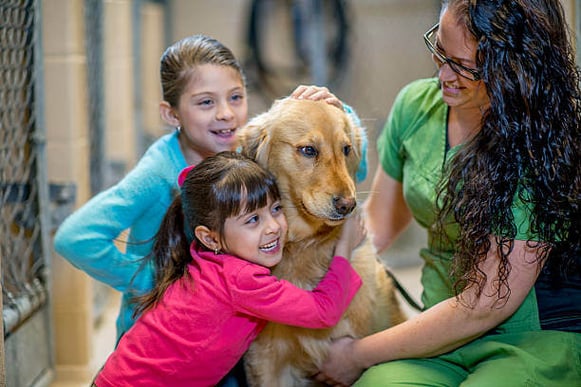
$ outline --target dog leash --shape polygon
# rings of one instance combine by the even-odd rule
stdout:
[[[386,273],[392,280],[397,289],[405,300],[411,307],[419,312],[421,312],[425,309],[417,303],[409,293],[401,284],[397,279],[393,273],[386,267],[385,269]]]

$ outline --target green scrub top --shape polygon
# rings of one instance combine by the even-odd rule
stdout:
[[[569,332],[541,331],[536,297],[534,287],[521,306],[509,319],[485,336],[447,354],[435,358],[399,360],[374,366],[363,374],[357,385],[364,386],[420,385],[440,386],[524,386],[581,385],[581,335]],[[452,282],[449,275],[454,242],[458,234],[457,225],[452,224],[445,230],[447,238],[442,239],[430,229],[436,218],[436,188],[441,176],[444,163],[457,152],[459,146],[447,150],[447,120],[448,106],[443,102],[437,78],[416,80],[403,88],[396,99],[383,131],[378,140],[378,155],[383,169],[389,176],[402,183],[404,198],[417,223],[428,231],[428,245],[419,251],[424,263],[420,280],[423,286],[422,301],[426,309],[454,295]],[[516,199],[512,209],[517,229],[516,239],[523,240],[531,239],[529,228],[529,209]],[[435,241],[451,241],[446,245],[436,247]]]

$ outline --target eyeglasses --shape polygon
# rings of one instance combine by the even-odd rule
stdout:
[[[439,27],[439,22],[432,27],[423,35],[424,41],[434,60],[439,67],[447,63],[453,71],[465,78],[473,81],[477,81],[481,79],[479,71],[475,69],[469,68],[449,58],[442,54],[435,44],[435,34]]]

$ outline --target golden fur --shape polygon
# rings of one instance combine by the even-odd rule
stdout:
[[[252,119],[240,132],[242,151],[272,172],[276,176],[282,196],[282,203],[289,225],[289,234],[282,260],[273,271],[275,275],[306,289],[314,288],[327,271],[342,223],[356,204],[356,186],[354,178],[360,161],[363,129],[354,125],[351,119],[339,109],[326,103],[286,98],[275,102],[270,110]],[[352,264],[363,280],[363,284],[341,321],[331,329],[315,330],[270,323],[253,343],[245,356],[245,366],[250,386],[286,387],[316,385],[309,377],[314,375],[325,358],[330,340],[346,335],[361,337],[394,325],[404,320],[404,315],[395,296],[394,287],[370,242],[368,239],[353,252]]]

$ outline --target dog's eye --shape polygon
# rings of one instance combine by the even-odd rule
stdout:
[[[345,145],[343,148],[343,152],[345,156],[347,156],[351,153],[352,147],[349,145]]]
[[[316,148],[312,146],[301,146],[303,147],[299,147],[298,150],[300,153],[306,157],[311,158],[317,157],[318,156],[318,152]]]

